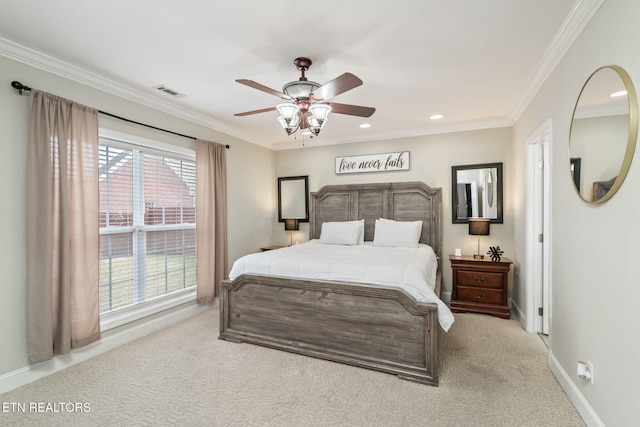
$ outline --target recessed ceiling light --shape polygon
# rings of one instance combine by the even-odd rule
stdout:
[[[443,118],[444,116],[441,114],[435,114],[431,116],[430,115],[430,119],[434,120],[438,120]]]
[[[620,97],[628,95],[626,90],[622,90],[622,91],[615,92],[611,94],[610,93],[610,97]]]
[[[363,123],[358,126],[361,128],[370,128],[371,126],[371,124],[367,123]]]

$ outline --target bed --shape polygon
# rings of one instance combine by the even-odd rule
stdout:
[[[275,252],[313,249],[321,235],[322,224],[364,220],[364,241],[373,241],[376,221],[379,217],[402,222],[418,221],[422,223],[418,241],[431,249],[435,259],[434,277],[430,292],[436,299],[422,298],[409,290],[367,278],[360,281],[310,277],[253,270],[250,266],[239,274],[233,270],[244,259],[236,260],[230,279],[220,282],[220,338],[229,341],[250,343],[390,373],[404,379],[437,386],[437,339],[439,327],[448,328],[453,320],[443,321],[442,317],[449,318],[448,308],[438,299],[441,283],[442,250],[441,207],[441,190],[419,182],[337,185],[325,186],[310,196],[310,242],[298,248],[289,248],[263,253],[274,260]]]

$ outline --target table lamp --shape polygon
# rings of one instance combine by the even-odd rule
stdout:
[[[299,220],[297,219],[284,219],[285,226],[285,230],[287,231],[291,231],[290,236],[290,246],[291,246],[293,242],[292,241],[293,231],[295,231],[299,230]]]
[[[468,220],[469,226],[469,230],[468,234],[478,236],[489,235],[490,225],[490,220],[485,218],[473,218],[469,217]],[[480,254],[480,237],[478,237],[478,253],[473,255],[474,259],[483,259],[484,255]]]

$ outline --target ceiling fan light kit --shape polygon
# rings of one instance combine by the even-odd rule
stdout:
[[[332,110],[331,106],[327,104],[313,104],[309,107],[309,111],[314,119],[322,126],[327,119],[329,114]]]
[[[293,133],[298,129],[300,122],[299,114],[300,108],[296,105],[292,103],[287,104],[280,104],[276,107],[280,114],[278,120],[289,136]]]
[[[245,79],[238,79],[237,82],[290,101],[279,104],[275,107],[235,114],[235,116],[244,116],[276,110],[281,114],[277,119],[289,136],[299,129],[305,129],[317,136],[328,120],[328,116],[332,111],[336,113],[364,117],[369,117],[375,112],[375,108],[345,104],[329,103],[325,101],[363,84],[361,80],[351,73],[346,73],[323,85],[307,80],[305,73],[313,62],[307,58],[302,57],[294,59],[294,63],[301,74],[299,80],[290,82],[284,85],[282,93],[253,81]]]

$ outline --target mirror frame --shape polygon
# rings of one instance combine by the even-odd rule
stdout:
[[[573,128],[573,124],[580,99],[585,89],[593,76],[603,69],[611,69],[616,72],[621,79],[626,90],[629,110],[629,123],[627,144],[622,163],[619,172],[613,181],[594,183],[599,184],[599,191],[606,189],[606,193],[600,198],[595,200],[588,200],[583,197],[578,186],[576,184],[576,178],[569,167],[574,189],[581,200],[590,204],[600,204],[612,198],[622,185],[630,168],[634,155],[638,133],[638,101],[633,82],[628,74],[622,67],[614,65],[607,65],[596,69],[586,80],[581,89],[576,101],[571,118],[568,143],[568,156],[571,164],[572,160],[571,155],[571,139]]]
[[[496,200],[493,201],[496,204],[497,218],[491,218],[489,223],[499,224],[503,224],[503,179],[502,170],[503,162],[491,163],[466,165],[452,166],[452,190],[451,194],[452,210],[452,224],[468,224],[468,218],[458,218],[456,214],[457,212],[457,202],[458,198],[457,189],[457,172],[460,170],[479,169],[496,168],[496,176],[494,176],[494,184],[496,187]]]
[[[580,190],[581,165],[581,158],[575,157],[570,157],[570,172],[576,189],[579,194]]]
[[[305,192],[304,196],[305,206],[305,218],[297,218],[299,222],[309,222],[309,187],[308,176],[294,176],[290,177],[278,177],[278,222],[285,222],[285,218],[282,217],[282,181],[295,181],[297,180],[304,181]]]

